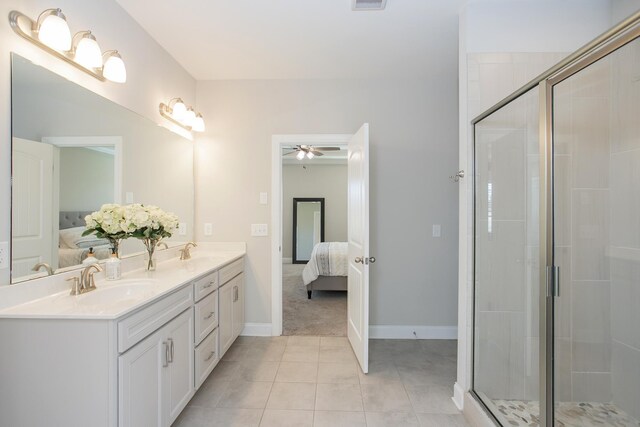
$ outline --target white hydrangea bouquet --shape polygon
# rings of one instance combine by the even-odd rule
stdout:
[[[99,210],[90,214],[85,217],[86,229],[82,234],[84,237],[90,234],[94,234],[99,238],[108,240],[115,251],[118,255],[120,241],[129,237],[127,231],[123,227],[125,216],[125,209],[121,205],[115,204],[103,204]]]
[[[109,239],[117,254],[120,240],[132,237],[142,240],[149,255],[146,269],[151,270],[155,269],[155,262],[153,258],[154,250],[162,238],[171,237],[172,233],[178,226],[178,217],[172,213],[168,213],[156,206],[151,205],[133,204],[123,206],[116,204],[105,204],[97,211],[85,216],[86,228],[82,235],[96,234],[97,237]]]
[[[147,270],[155,270],[155,264],[153,256],[156,247],[162,238],[171,237],[172,233],[178,226],[178,219],[176,215],[164,211],[157,206],[137,204],[131,204],[124,207],[124,220],[121,227],[129,236],[142,240],[148,253]]]

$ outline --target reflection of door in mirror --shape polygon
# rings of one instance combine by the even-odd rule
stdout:
[[[293,232],[292,263],[305,263],[309,261],[311,256],[312,251],[316,244],[324,241],[324,198],[293,198]]]
[[[19,138],[13,138],[12,221],[12,274],[16,277],[25,276],[32,273],[31,269],[38,262],[50,262],[54,257],[53,242],[53,220],[51,215],[53,208],[52,188],[53,164],[54,151],[51,145]]]
[[[14,221],[12,275],[14,281],[27,279],[34,276],[33,268],[36,263],[43,262],[49,264],[54,271],[78,265],[92,247],[97,258],[102,259],[109,257],[109,245],[107,240],[81,236],[84,229],[84,215],[99,209],[102,204],[119,200],[121,176],[121,166],[120,162],[122,137],[42,137],[42,143],[14,138],[14,185],[12,195]]]

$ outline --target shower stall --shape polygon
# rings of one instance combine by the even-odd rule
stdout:
[[[498,423],[505,426],[533,425],[548,426],[640,426],[640,13],[609,31],[474,120],[474,298],[473,393]]]

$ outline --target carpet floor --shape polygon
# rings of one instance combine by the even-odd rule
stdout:
[[[347,336],[347,293],[343,291],[314,291],[311,299],[307,299],[307,292],[302,280],[302,274],[305,264],[283,264],[283,335],[343,336]]]

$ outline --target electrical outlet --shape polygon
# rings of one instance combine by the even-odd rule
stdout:
[[[254,236],[267,236],[268,234],[268,228],[267,224],[252,224],[251,227],[251,235]]]
[[[437,238],[441,237],[441,225],[439,224],[434,224],[432,227],[432,236]]]
[[[213,232],[212,225],[212,223],[204,223],[204,235],[207,236],[211,236]]]
[[[9,267],[9,246],[8,242],[0,242],[0,269],[5,269]]]
[[[259,203],[262,205],[267,205],[268,201],[268,196],[266,192],[261,192],[260,194]]]
[[[133,192],[126,192],[125,195],[125,199],[126,203],[133,203],[134,201],[134,196]]]
[[[187,223],[181,222],[180,221],[178,228],[178,234],[183,236],[187,234]]]

